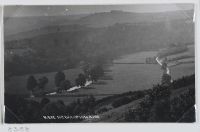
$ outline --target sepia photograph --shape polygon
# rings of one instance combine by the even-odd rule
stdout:
[[[195,104],[195,23],[194,4],[190,3],[184,4],[171,4],[141,4],[107,5],[13,5],[3,7],[4,61],[4,94],[5,116],[5,123],[117,123],[154,123],[192,123],[196,121]]]

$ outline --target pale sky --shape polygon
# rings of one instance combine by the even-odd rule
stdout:
[[[184,10],[189,10],[194,9],[194,5],[192,4],[143,4],[141,5],[83,5],[55,6],[5,6],[4,9],[4,16],[12,16],[16,17],[21,16],[52,16],[65,15],[82,14],[86,14],[100,12],[108,12],[111,10],[119,10],[131,12],[163,12],[167,11]]]

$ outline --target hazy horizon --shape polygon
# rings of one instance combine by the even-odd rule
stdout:
[[[175,11],[188,10],[192,10],[194,9],[194,5],[192,4],[135,4],[133,5],[65,5],[67,6],[60,5],[54,6],[56,5],[48,6],[50,5],[45,5],[37,6],[39,5],[31,6],[5,6],[4,9],[4,17],[16,17],[35,16],[61,16],[70,15],[89,14],[103,12],[109,12],[113,10],[119,10],[127,12],[143,13],[147,13]]]

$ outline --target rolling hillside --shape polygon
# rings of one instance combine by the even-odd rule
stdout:
[[[118,10],[114,10],[110,12],[106,12],[96,13],[80,18],[81,19],[77,22],[80,24],[85,24],[89,26],[96,27],[103,27],[110,26],[116,23],[126,23],[141,24],[146,24],[154,22],[160,22],[178,20],[190,20],[192,17],[193,13],[191,10],[183,11],[175,11],[167,12],[149,13],[137,13],[125,12]]]
[[[19,33],[30,32],[38,31],[38,29],[50,26],[56,25],[60,25],[65,24],[65,25],[69,24],[73,24],[74,22],[82,17],[86,16],[88,14],[79,14],[81,15],[77,15],[59,16],[35,16],[27,17],[29,16],[23,17],[4,17],[4,32],[5,36],[11,36],[15,35]]]
[[[21,73],[34,72],[54,71],[58,69],[62,69],[71,68],[77,65],[81,61],[93,61],[100,60],[100,58],[108,60],[111,59],[116,58],[122,55],[132,53],[143,50],[157,50],[167,46],[172,43],[184,44],[193,42],[194,38],[194,25],[193,21],[188,21],[188,17],[184,18],[181,14],[176,14],[180,17],[173,17],[176,13],[165,19],[162,18],[173,12],[161,13],[160,17],[157,16],[155,19],[149,19],[157,14],[139,14],[140,18],[132,17],[140,22],[138,23],[134,21],[128,23],[120,20],[127,20],[121,17],[126,15],[127,19],[135,13],[122,12],[109,12],[105,13],[98,13],[88,16],[87,20],[90,18],[97,17],[106,23],[104,27],[98,26],[90,26],[96,24],[92,21],[88,22],[91,23],[89,27],[86,21],[86,17],[76,18],[77,22],[73,23],[73,25],[59,25],[49,26],[34,30],[10,36],[5,36],[5,52],[6,66],[9,72],[13,72],[16,74]],[[22,56],[18,59],[25,61],[19,64],[20,60],[13,64],[7,63],[13,60],[13,56]],[[19,65],[19,69],[23,64],[23,68],[19,70],[13,71],[12,65]],[[107,18],[112,19],[111,24]],[[80,22],[82,18],[85,22]],[[33,60],[27,64],[28,60]],[[108,16],[117,16],[113,18]],[[114,25],[113,21],[117,21]]]
[[[6,40],[20,39],[21,37],[18,38],[18,34],[20,36],[24,36],[25,39],[27,34],[32,34],[32,36],[36,36],[33,34],[41,34],[38,32],[44,32],[42,31],[44,27],[54,26],[71,25],[75,24],[82,25],[86,25],[90,27],[106,27],[111,26],[117,23],[122,23],[139,24],[148,24],[146,25],[156,22],[165,22],[169,29],[170,27],[171,29],[170,25],[171,21],[174,21],[179,20],[185,22],[189,22],[192,20],[193,12],[192,10],[187,10],[185,11],[174,11],[170,12],[150,13],[135,13],[119,11],[104,12],[91,14],[74,15],[68,16],[57,16],[27,17],[6,17],[4,20],[5,27],[4,32],[6,37],[5,41]]]

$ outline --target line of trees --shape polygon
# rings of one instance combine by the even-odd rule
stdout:
[[[36,78],[32,75],[28,77],[27,82],[27,87],[28,91],[32,92],[31,93],[31,97],[33,94],[33,93],[36,89],[37,88],[40,90],[42,90],[42,94],[44,94],[44,89],[46,85],[48,82],[48,78],[44,76],[38,79],[39,80],[35,79]]]
[[[64,90],[67,90],[71,88],[72,87],[73,87],[72,83],[68,80],[65,79],[65,74],[61,71],[60,71],[56,73],[54,80],[55,80],[55,84],[58,89],[57,90],[58,93],[60,93]],[[76,79],[75,80],[75,85],[78,86],[84,87],[86,83],[87,79],[85,75],[81,73],[80,73]]]
[[[104,71],[103,66],[102,64],[93,65],[86,63],[84,64],[83,64],[82,68],[87,79],[93,81],[93,82],[97,82],[101,76],[102,77],[104,75]]]
[[[87,80],[91,80],[93,82],[97,82],[100,77],[104,75],[104,71],[102,65],[97,65],[90,67],[88,64],[87,68],[85,65],[84,70],[83,68],[84,73],[80,73],[78,76],[75,80],[75,85],[78,86],[84,87],[86,83]],[[27,88],[31,93],[32,96],[33,92],[33,91],[38,90],[35,88],[39,88],[44,94],[44,89],[46,85],[48,82],[48,78],[44,76],[44,77],[39,78],[38,80],[32,75],[28,77],[27,82]],[[57,87],[57,92],[62,92],[63,90],[67,90],[71,88],[73,86],[69,79],[68,81],[63,71],[60,71],[56,73],[54,79],[55,86]]]
[[[56,73],[55,76],[54,81],[57,88],[58,88],[57,91],[60,92],[63,90],[66,90],[72,87],[72,85],[70,81],[68,80],[66,80],[65,74],[61,71],[60,71]]]
[[[91,80],[93,82],[97,82],[102,75],[103,77],[104,73],[103,66],[101,65],[90,66],[89,64],[83,66],[83,73],[80,73],[78,76],[75,80],[75,85],[78,86],[84,87],[87,81]],[[65,75],[62,71],[58,71],[60,72],[56,73],[55,78],[55,83],[58,88],[58,92],[61,92],[62,90],[66,90],[72,87],[72,85],[70,81],[65,79]]]

